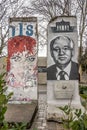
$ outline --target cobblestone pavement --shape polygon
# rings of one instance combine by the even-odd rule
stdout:
[[[37,122],[37,129],[40,130],[47,130],[47,126],[46,117],[46,106],[47,108],[46,104],[47,96],[45,92],[41,93],[39,93],[38,107],[38,111]]]
[[[46,119],[46,109],[47,105],[46,104],[47,96],[46,92],[42,92],[40,93],[39,93],[38,108],[38,112],[36,116],[32,127],[31,130],[63,130],[62,125],[56,122],[48,122]]]
[[[46,103],[47,97],[46,93],[39,93],[38,97],[39,95],[38,100],[38,112],[34,120],[34,122],[31,129],[29,130],[49,130],[47,128],[46,115]]]

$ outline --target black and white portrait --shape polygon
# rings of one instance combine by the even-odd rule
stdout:
[[[50,41],[49,50],[50,55],[54,62],[54,64],[49,66],[48,65],[47,72],[47,80],[78,80],[79,78],[78,70],[78,66],[77,62],[76,62],[72,60],[75,52],[75,44],[73,40],[71,40],[73,39],[65,35],[59,35],[57,36]]]

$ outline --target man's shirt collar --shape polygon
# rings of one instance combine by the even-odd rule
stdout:
[[[60,68],[56,67],[57,71],[56,76],[58,81],[59,79],[60,81],[60,76],[59,75],[60,71],[64,71],[68,74],[65,75],[65,80],[69,80],[70,73],[71,69],[71,61],[67,66],[67,67],[62,70]]]

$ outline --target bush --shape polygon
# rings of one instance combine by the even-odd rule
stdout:
[[[64,113],[65,116],[62,118],[64,128],[68,130],[87,130],[87,91],[85,91],[85,89],[87,90],[87,88],[81,88],[80,89],[80,94],[81,92],[80,96],[85,100],[84,107],[85,111],[84,112],[80,109],[76,109],[74,108],[72,109],[70,105],[67,105],[63,107],[59,107]]]
[[[11,93],[7,95],[5,93],[7,89],[5,79],[4,80],[5,76],[6,73],[1,73],[0,76],[0,130],[4,130],[2,129],[6,130],[4,129],[4,125],[6,125],[5,121],[5,117],[4,116],[7,109],[7,104],[9,100],[13,94],[14,93]]]

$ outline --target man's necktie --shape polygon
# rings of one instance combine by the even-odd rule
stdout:
[[[60,71],[59,76],[60,76],[60,80],[65,80],[65,76],[66,72],[64,71]]]

